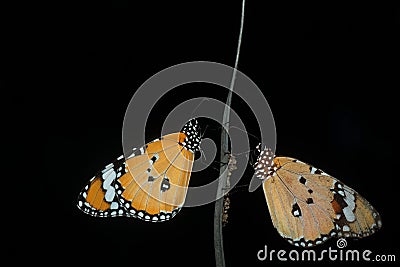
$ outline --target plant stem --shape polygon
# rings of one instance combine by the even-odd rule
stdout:
[[[214,239],[215,259],[217,267],[225,267],[225,262],[223,246],[222,220],[223,208],[223,196],[225,192],[227,181],[227,175],[226,168],[229,158],[229,131],[230,113],[230,109],[232,98],[232,93],[236,77],[241,44],[242,35],[244,19],[244,14],[245,0],[242,0],[242,8],[240,29],[235,63],[232,76],[230,87],[227,98],[223,116],[223,120],[222,122],[225,127],[222,128],[221,137],[221,149],[220,162],[226,163],[225,166],[220,166],[220,177],[217,192],[217,197],[221,197],[216,200],[215,206],[214,217]]]

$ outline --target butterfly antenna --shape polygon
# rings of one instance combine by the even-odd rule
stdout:
[[[207,161],[207,159],[203,149],[202,150],[201,146],[199,146],[200,154],[201,152],[201,157],[204,158],[204,161]]]
[[[204,130],[205,131],[201,133],[201,137],[202,139],[205,134],[208,128],[208,126],[207,124]]]
[[[261,141],[259,137],[247,131],[236,126],[231,126],[230,129],[236,129],[241,131],[252,137],[256,139],[259,144]]]
[[[193,114],[197,111],[204,101],[208,101],[211,100],[207,98],[203,98],[200,102],[195,108],[190,115],[190,118],[193,118]]]

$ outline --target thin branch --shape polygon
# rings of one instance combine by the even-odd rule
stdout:
[[[226,166],[221,166],[220,171],[220,178],[217,191],[217,197],[220,197],[216,201],[215,205],[214,218],[214,238],[215,258],[217,267],[225,267],[225,262],[223,246],[222,220],[223,210],[223,195],[224,195],[227,182],[227,175]],[[223,116],[223,120],[222,124],[226,126],[226,130],[222,127],[221,138],[221,152],[220,161],[228,164],[229,156],[229,131],[228,133],[230,118],[230,109],[232,98],[232,93],[237,73],[237,69],[239,58],[241,43],[244,19],[244,14],[245,0],[242,0],[242,8],[240,29],[235,63],[231,82],[230,87],[227,98]]]

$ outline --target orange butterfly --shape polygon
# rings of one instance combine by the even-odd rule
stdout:
[[[122,155],[115,161],[107,166],[90,180],[79,195],[77,206],[85,213],[97,217],[109,217],[122,216],[139,218],[146,221],[159,222],[168,220],[175,216],[184,204],[193,163],[195,152],[199,150],[201,140],[198,123],[195,118],[186,123],[180,132],[167,135],[153,141],[138,149],[134,149],[131,155],[126,158]]]
[[[295,246],[309,247],[321,244],[332,237],[353,237],[360,238],[371,235],[383,225],[379,213],[361,195],[335,178],[317,168],[293,158],[285,157],[276,157],[270,148],[265,148],[262,152],[258,145],[257,149],[260,153],[254,166],[256,178],[263,180],[263,188],[272,221],[274,226],[282,237]]]

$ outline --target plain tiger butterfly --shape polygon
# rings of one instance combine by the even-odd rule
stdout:
[[[95,175],[85,186],[79,195],[77,206],[85,213],[97,217],[111,217],[122,216],[139,218],[146,221],[159,222],[169,220],[177,214],[183,205],[185,200],[195,154],[199,149],[201,138],[198,123],[195,118],[186,123],[180,132],[166,135],[154,140],[140,148],[134,149],[128,157],[121,156]]]
[[[256,179],[262,179],[264,193],[272,221],[274,226],[282,237],[295,246],[310,247],[323,243],[331,237],[350,237],[361,238],[371,235],[383,225],[379,214],[365,198],[342,182],[319,169],[296,159],[287,157],[276,157],[271,149],[265,147],[261,152],[260,145],[256,148],[260,154],[254,166]]]

